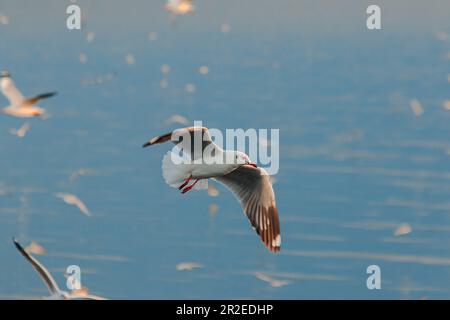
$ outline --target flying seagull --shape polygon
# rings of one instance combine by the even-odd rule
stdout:
[[[15,135],[20,138],[26,137],[25,136],[31,127],[29,123],[24,123],[19,129],[15,129],[15,128],[9,130],[10,134]]]
[[[43,116],[45,113],[45,109],[39,107],[35,104],[40,100],[54,96],[56,92],[45,93],[29,98],[24,97],[20,91],[16,87],[12,79],[10,74],[6,71],[2,71],[0,74],[0,87],[3,94],[9,101],[11,105],[7,107],[2,110],[5,114],[12,116],[24,118],[35,117]]]
[[[168,0],[168,1],[165,6],[165,9],[172,14],[177,15],[181,15],[186,14],[193,11],[194,7],[192,3],[192,0]]]
[[[176,144],[175,151],[170,151],[164,156],[162,168],[165,181],[172,187],[177,187],[183,194],[194,188],[201,181],[207,181],[208,178],[212,178],[220,182],[233,192],[240,202],[251,224],[267,248],[274,253],[280,251],[281,243],[280,226],[278,212],[275,201],[275,197],[270,178],[266,171],[250,161],[249,156],[242,152],[231,150],[223,150],[213,142],[207,128],[198,126],[179,129],[161,136],[155,137],[142,146],[145,147],[170,141]],[[174,154],[180,151],[185,160],[192,161],[174,161]],[[233,161],[219,161],[226,158]]]
[[[105,300],[105,298],[93,295],[87,294],[77,294],[75,289],[75,293],[70,293],[61,290],[55,280],[47,269],[21,246],[17,240],[13,237],[13,242],[18,250],[33,267],[38,273],[50,292],[50,296],[46,299],[53,300]]]
[[[76,195],[65,193],[60,192],[60,193],[55,194],[55,196],[61,199],[67,204],[76,206],[82,213],[89,217],[91,215],[90,211],[83,201],[79,199]]]

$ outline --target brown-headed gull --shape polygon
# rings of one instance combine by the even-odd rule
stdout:
[[[9,101],[11,105],[7,107],[2,110],[5,114],[12,116],[24,118],[35,117],[43,116],[45,113],[45,109],[39,107],[35,104],[40,100],[54,96],[56,92],[45,93],[29,98],[25,98],[22,94],[16,87],[12,79],[10,74],[6,71],[2,71],[0,75],[0,87],[3,94]]]
[[[206,182],[208,178],[212,178],[220,182],[233,192],[240,202],[251,224],[267,248],[272,252],[280,252],[281,240],[279,218],[275,200],[275,196],[269,176],[265,170],[256,166],[244,152],[230,150],[223,150],[213,142],[207,128],[198,126],[178,129],[172,132],[153,138],[142,146],[145,147],[170,141],[176,143],[175,151],[170,151],[163,157],[163,176],[167,184],[180,190],[184,193],[201,184],[200,180]],[[176,153],[181,149],[186,161],[174,161]]]
[[[69,293],[60,289],[57,283],[49,271],[36,259],[23,248],[15,238],[13,238],[13,242],[18,250],[33,267],[38,273],[50,292],[50,296],[46,299],[53,300],[105,300],[105,298],[99,296],[93,295],[86,293],[78,293],[77,289],[70,293]]]

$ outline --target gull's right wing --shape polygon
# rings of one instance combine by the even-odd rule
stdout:
[[[221,150],[212,140],[209,131],[206,127],[195,126],[189,127],[177,129],[172,132],[159,136],[153,138],[142,146],[145,147],[166,142],[171,141],[184,151],[190,154],[192,160],[198,159],[202,157],[205,151],[212,156],[216,155],[215,154],[215,150]]]

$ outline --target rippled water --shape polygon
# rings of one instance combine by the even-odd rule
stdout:
[[[57,89],[59,95],[40,104],[52,114],[48,120],[30,119],[31,128],[23,140],[9,133],[10,128],[20,128],[24,120],[2,116],[0,120],[0,292],[1,298],[36,297],[48,294],[37,275],[18,253],[10,240],[15,235],[25,246],[35,239],[48,253],[37,257],[51,270],[62,287],[65,282],[63,272],[68,265],[77,264],[82,268],[82,282],[95,294],[113,298],[235,298],[288,299],[383,298],[392,299],[450,298],[450,137],[449,130],[450,112],[442,106],[450,97],[450,40],[442,36],[450,32],[450,25],[439,5],[449,7],[445,2],[431,1],[429,10],[437,15],[433,21],[408,22],[403,15],[394,20],[402,7],[392,7],[382,31],[370,32],[364,29],[364,5],[343,4],[346,11],[333,10],[324,14],[314,2],[281,1],[277,11],[273,2],[248,1],[239,11],[234,2],[198,1],[196,12],[172,22],[163,9],[163,1],[147,4],[142,1],[124,11],[125,4],[119,1],[79,2],[86,11],[86,21],[81,32],[65,30],[65,4],[49,0],[34,9],[19,10],[16,1],[6,0],[0,7],[0,14],[9,15],[9,25],[0,25],[0,68],[9,70],[25,95]],[[161,174],[161,159],[169,146],[141,149],[142,142],[178,126],[165,122],[174,113],[215,128],[280,128],[280,169],[274,185],[280,213],[284,248],[279,255],[271,255],[252,231],[233,195],[216,183],[220,196],[211,198],[205,191],[182,195],[165,184]],[[59,192],[76,194],[91,209],[89,218],[54,195]],[[366,289],[366,267],[375,264],[382,268],[382,290]],[[176,270],[179,263],[196,262],[200,267],[190,270]],[[71,174],[81,168],[90,168],[88,174],[70,179]],[[418,100],[423,112],[416,115],[410,105],[412,100]],[[400,225],[409,226],[410,234],[394,235]],[[414,5],[410,15],[419,16],[420,4]],[[171,67],[166,77],[160,70],[164,63]],[[212,203],[218,207],[216,215],[207,213]],[[196,70],[207,65],[210,73],[203,75]],[[230,32],[221,33],[222,24],[228,24]],[[187,84],[196,86],[191,94],[185,90]],[[157,33],[157,40],[149,40],[149,32]],[[161,88],[161,80],[167,78],[168,88]],[[38,19],[48,12],[55,18]]]

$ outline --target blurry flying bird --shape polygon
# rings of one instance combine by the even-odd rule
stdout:
[[[405,223],[402,223],[395,229],[394,234],[396,236],[400,236],[408,234],[412,232],[412,228],[409,224]]]
[[[32,241],[25,249],[26,252],[30,254],[33,254],[42,255],[46,254],[46,250],[39,244],[35,241]]]
[[[165,120],[165,123],[166,125],[175,124],[187,125],[189,122],[186,118],[178,114],[174,114]]]
[[[192,0],[168,0],[168,1],[165,6],[165,9],[169,12],[174,15],[181,15],[189,13],[193,11],[194,7],[192,3]]]
[[[77,206],[79,210],[87,216],[91,216],[91,214],[89,210],[85,204],[76,196],[71,194],[63,193],[57,193],[56,196],[62,199],[64,202],[68,204]]]
[[[39,107],[35,104],[40,100],[54,96],[56,92],[45,93],[29,98],[25,98],[20,91],[16,88],[11,76],[7,71],[3,71],[0,75],[0,85],[2,93],[6,96],[9,101],[11,105],[1,110],[6,114],[11,116],[27,118],[28,117],[34,117],[43,116],[45,113],[45,109]]]
[[[13,242],[17,249],[19,251],[38,273],[50,292],[50,296],[46,299],[53,300],[105,300],[105,298],[93,295],[85,294],[77,294],[76,291],[69,293],[60,289],[57,283],[49,271],[36,259],[23,248],[15,238],[13,238]]]
[[[219,195],[219,191],[213,184],[209,183],[208,186],[208,195],[212,197],[217,197]]]
[[[272,277],[264,273],[260,272],[256,272],[255,275],[256,278],[260,280],[264,281],[268,283],[273,287],[281,287],[289,284],[289,281],[283,280],[279,280]]]
[[[15,129],[15,128],[9,130],[10,134],[15,135],[20,138],[26,137],[25,136],[30,128],[31,128],[30,124],[26,123],[24,123],[19,129]]]
[[[81,168],[75,171],[70,175],[69,180],[70,182],[74,182],[78,177],[83,176],[94,173],[95,171],[94,169],[88,168]]]
[[[183,262],[185,263],[180,263],[176,265],[176,270],[182,271],[185,270],[190,270],[194,269],[201,268],[204,266],[198,263],[192,262]]]
[[[422,105],[419,100],[415,99],[412,99],[410,102],[410,107],[414,114],[414,115],[419,116],[420,116],[424,113],[424,109],[423,109]]]

